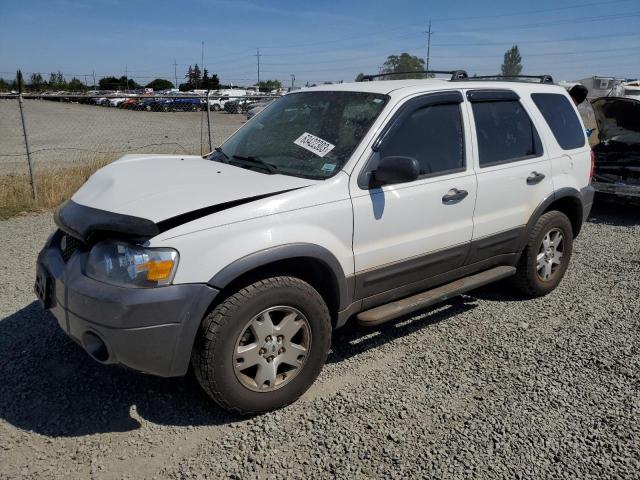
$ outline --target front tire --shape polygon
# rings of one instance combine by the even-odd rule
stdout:
[[[519,261],[515,278],[517,289],[526,296],[533,297],[543,296],[554,290],[563,278],[571,258],[573,242],[573,229],[570,221],[564,213],[557,211],[550,211],[540,217],[530,232],[528,241]]]
[[[324,364],[330,347],[331,335],[331,320],[327,306],[316,290],[307,283],[297,278],[284,276],[269,278],[255,282],[230,296],[212,310],[203,321],[194,348],[192,363],[196,377],[207,394],[224,409],[239,414],[255,414],[281,408],[293,402],[308,389],[318,376]]]

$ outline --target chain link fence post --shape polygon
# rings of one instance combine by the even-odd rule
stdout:
[[[209,100],[210,96],[210,91],[209,89],[207,90],[206,101],[207,119],[208,137],[209,147],[208,151],[210,152],[213,150],[212,145],[212,138],[210,110],[210,104]]]
[[[19,92],[18,99],[21,119],[23,132],[28,164],[33,199],[37,201],[37,192],[35,183],[34,174],[30,150],[27,131],[24,113],[23,103],[22,86],[23,84],[22,73],[19,69],[17,73],[18,90]]]

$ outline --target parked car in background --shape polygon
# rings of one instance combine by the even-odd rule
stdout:
[[[249,108],[257,103],[257,99],[252,99],[248,97],[243,97],[245,98],[241,98],[227,101],[224,106],[225,112],[230,113],[235,113],[237,114],[246,113]]]
[[[237,99],[241,97],[247,96],[247,90],[241,89],[222,89],[224,90],[219,90],[213,94],[210,95],[209,100],[209,105],[211,110],[215,111],[219,111],[224,110],[225,105],[228,101]]]
[[[594,167],[592,184],[597,192],[628,197],[640,197],[640,100],[627,97],[602,97],[591,102],[598,126],[598,143],[592,147],[594,155]]]
[[[246,117],[248,121],[257,114],[263,110],[270,104],[275,100],[273,99],[263,99],[249,106],[246,112]]]
[[[196,111],[201,110],[203,103],[202,99],[194,97],[186,97],[184,98],[169,98],[167,102],[163,104],[166,110],[173,111]]]

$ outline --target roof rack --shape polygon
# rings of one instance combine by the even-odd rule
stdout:
[[[552,84],[554,83],[553,79],[551,75],[487,75],[483,76],[478,76],[462,78],[452,78],[452,80],[468,80],[472,81],[477,80],[504,80],[506,81],[514,79],[535,79],[539,80],[539,83]]]
[[[426,70],[422,71],[411,71],[399,72],[385,73],[374,75],[366,75],[362,77],[360,81],[371,81],[376,78],[396,75],[417,74],[444,74],[451,75],[451,80],[460,80],[467,79],[469,74],[464,70],[454,70],[450,71],[440,70]]]

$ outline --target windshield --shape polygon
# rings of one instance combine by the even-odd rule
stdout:
[[[321,91],[317,92],[304,92],[287,95],[270,104],[266,109],[240,129],[208,158],[268,173],[276,173],[318,179],[328,178],[338,172],[351,155],[384,107],[388,99],[386,95],[356,92]],[[261,164],[267,164],[269,168],[261,168]]]

